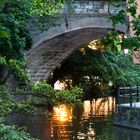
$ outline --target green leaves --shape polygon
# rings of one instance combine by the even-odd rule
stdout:
[[[35,83],[32,87],[32,91],[34,94],[29,100],[34,104],[41,104],[50,105],[54,104],[55,100],[55,96],[56,98],[55,93],[56,93],[54,89],[53,89],[51,85],[47,84],[44,82],[39,82]]]
[[[114,26],[119,23],[124,24],[126,24],[127,26],[128,20],[126,17],[126,13],[125,10],[120,10],[117,15],[114,15],[108,18],[112,21],[113,25]]]
[[[137,11],[137,4],[136,0],[128,0],[127,3],[127,7],[126,12],[132,16],[134,19],[136,17]]]
[[[140,37],[132,37],[134,38],[128,37],[130,38],[123,38],[122,41],[121,45],[122,49],[129,48],[127,49],[133,50],[135,48],[139,48],[140,46]]]
[[[0,54],[4,56],[5,54],[6,56],[8,52],[6,52],[11,50],[10,36],[11,38],[10,30],[6,27],[5,27],[2,25],[0,25]]]
[[[29,81],[29,77],[30,77],[28,70],[26,68],[26,63],[23,61],[19,61],[15,59],[10,59],[8,63],[10,67],[10,68],[13,72],[16,78],[18,79],[16,80],[22,83],[26,83],[26,85]]]
[[[121,49],[122,40],[122,36],[118,31],[112,30],[110,31],[109,31],[107,35],[100,39],[100,40],[105,46],[105,50],[108,50],[114,52],[119,52]]]
[[[70,90],[67,90],[57,91],[52,88],[51,85],[47,84],[44,82],[39,82],[30,87],[32,90],[32,95],[28,95],[28,97],[19,102],[20,101],[16,101],[14,95],[8,90],[6,86],[2,85],[0,87],[0,140],[36,140],[33,138],[31,138],[31,136],[23,130],[12,125],[8,126],[3,124],[5,122],[7,115],[13,111],[19,111],[30,112],[35,113],[38,111],[34,112],[36,108],[32,106],[35,105],[46,105],[47,107],[51,105],[56,105],[64,103],[74,105],[78,105],[81,103],[82,93],[83,93],[80,88],[76,87]],[[17,93],[15,96],[18,95]],[[19,92],[24,92],[22,91],[21,91]]]
[[[0,140],[38,140],[33,138],[27,133],[23,131],[25,130],[20,129],[13,125],[11,126],[6,125],[2,124],[0,124]]]
[[[46,15],[50,15],[54,13],[54,11],[55,13],[57,9],[61,7],[63,3],[62,0],[52,0],[54,1],[48,0],[32,0],[29,2],[28,3],[30,11],[30,14],[33,15],[37,15],[41,16]]]
[[[29,37],[27,33],[25,34],[24,32],[25,28],[23,24],[14,17],[10,15],[0,14],[1,18],[0,20],[1,24],[0,29],[0,53],[1,55],[6,57],[7,60],[11,58],[13,59],[17,59],[22,60],[24,59],[23,50],[26,46],[26,41],[27,41]]]
[[[136,6],[138,6],[136,0],[128,0],[126,3],[126,5],[124,9],[119,11],[116,15],[113,15],[110,17],[109,18],[112,22],[114,29],[115,27],[115,25],[120,24],[118,23],[125,24],[128,28],[128,33],[130,29],[131,26],[132,28],[132,29],[134,32],[135,36],[139,36],[140,34],[140,15],[138,15],[137,10],[138,7]],[[122,6],[123,4],[125,2],[122,2]]]
[[[35,105],[45,105],[49,106],[61,104],[63,103],[70,104],[74,105],[79,104],[81,103],[81,99],[83,95],[83,91],[80,88],[76,87],[73,88],[69,90],[62,90],[58,91],[53,89],[52,86],[44,82],[39,82],[35,83],[32,87],[32,92],[33,94],[28,100],[29,103]]]
[[[0,88],[0,120],[3,121],[4,121],[4,120],[8,114],[9,113],[13,110],[14,104],[13,98],[11,94],[9,92],[5,86],[1,85]]]
[[[69,78],[73,81],[73,85],[80,85],[83,89],[87,90],[87,86],[90,89],[95,90],[94,93],[97,92],[97,88],[99,90],[97,94],[98,95],[99,95],[104,91],[110,87],[109,85],[110,81],[114,87],[122,86],[139,85],[140,83],[139,78],[140,80],[140,66],[138,65],[133,64],[132,59],[131,53],[126,55],[123,53],[123,49],[130,47],[128,46],[133,44],[126,44],[131,42],[133,41],[129,42],[127,38],[126,41],[123,40],[118,37],[118,33],[114,34],[112,32],[102,40],[105,46],[102,50],[93,50],[87,47],[84,47],[85,52],[84,54],[79,51],[80,49],[74,52],[65,62],[60,70],[63,73],[65,73],[65,78]],[[113,44],[115,43],[111,40],[117,40],[118,42],[119,43]],[[122,51],[121,48],[118,49],[117,45],[123,47]],[[115,35],[116,39],[113,39]],[[133,42],[136,43],[134,40]],[[64,80],[63,77],[62,80]]]
[[[10,39],[10,30],[7,28],[1,25],[0,26],[0,39],[1,41],[4,40]],[[1,44],[1,43],[0,42],[0,44]]]
[[[22,102],[18,103],[19,102],[15,101],[15,97],[13,95],[7,88],[5,85],[0,85],[0,140],[36,140],[33,138],[27,133],[23,130],[12,125],[5,125],[5,121],[7,118],[8,114],[14,111],[21,110],[23,111],[24,110],[27,112],[32,111],[33,113],[33,109],[31,105],[26,102]],[[31,107],[32,109],[32,110],[30,109]]]
[[[3,58],[0,54],[0,65],[6,65],[7,64],[6,59],[4,56]]]
[[[24,49],[28,49],[32,46],[31,39],[29,32],[26,28],[27,28],[28,19],[37,19],[39,22],[41,26],[45,20],[45,18],[38,18],[36,17],[43,16],[53,15],[60,6],[62,6],[63,1],[59,0],[52,0],[54,1],[48,0],[14,0],[16,1],[8,0],[1,0],[0,5],[0,56],[4,57],[6,61],[6,63],[12,70],[16,76],[16,78],[20,80],[21,81],[28,81],[28,73],[26,69],[20,65],[21,61],[24,61]],[[51,17],[49,17],[48,21],[50,25],[51,21]],[[46,21],[45,24],[46,26]]]

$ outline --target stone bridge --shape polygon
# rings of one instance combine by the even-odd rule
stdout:
[[[32,35],[33,41],[32,49],[27,52],[26,52],[28,68],[29,68],[31,76],[31,81],[34,82],[38,81],[47,80],[52,77],[53,73],[53,72],[56,68],[60,67],[63,61],[66,60],[69,55],[76,49],[82,45],[86,44],[93,40],[98,39],[104,36],[109,30],[113,28],[111,23],[108,18],[109,14],[106,12],[109,10],[106,10],[102,8],[103,9],[98,9],[99,11],[95,13],[95,9],[89,13],[88,13],[86,8],[84,11],[84,13],[80,14],[79,13],[68,14],[62,17],[60,21],[60,25],[55,27],[50,28],[48,31],[44,31],[44,32],[40,31],[33,26],[32,25],[29,27]],[[127,27],[124,25],[117,25],[116,28],[118,30],[125,33],[127,32]],[[104,4],[104,8],[106,7]]]

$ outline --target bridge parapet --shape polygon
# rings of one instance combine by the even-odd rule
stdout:
[[[58,11],[61,13],[63,13],[63,15],[68,15],[70,16],[72,14],[87,14],[98,15],[102,15],[107,14],[105,15],[111,14],[113,15],[117,13],[121,10],[125,8],[126,4],[125,3],[126,0],[122,0],[122,4],[120,8],[119,4],[120,6],[120,2],[118,2],[110,3],[105,0],[76,0],[74,1],[73,1],[68,4],[64,5],[64,7],[63,7]]]
[[[33,41],[33,46],[37,46],[38,45],[42,42],[46,40],[61,34],[64,33],[75,30],[84,28],[93,27],[109,28],[113,28],[111,23],[108,18],[111,15],[117,14],[119,11],[125,8],[125,4],[121,8],[117,6],[120,4],[117,2],[111,4],[104,0],[80,0],[76,0],[71,3],[66,5],[57,11],[57,14],[59,18],[58,24],[57,26],[47,25],[47,23],[46,22],[47,27],[45,32],[41,30],[31,22],[29,26],[29,29],[31,33]],[[120,24],[116,26],[116,29],[126,33],[128,29],[125,25]],[[125,0],[121,0],[124,2],[125,3]]]

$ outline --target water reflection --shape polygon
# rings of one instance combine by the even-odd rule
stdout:
[[[140,136],[140,133],[136,131],[129,130],[122,128],[117,128],[113,126],[112,121],[112,113],[114,112],[115,106],[115,102],[114,98],[110,97],[106,99],[99,98],[101,99],[94,99],[90,101],[86,101],[84,102],[82,107],[73,108],[73,107],[66,105],[55,106],[52,111],[52,115],[49,119],[45,117],[36,116],[32,116],[31,114],[27,115],[18,113],[19,114],[13,114],[8,118],[7,122],[13,123],[18,125],[19,126],[25,126],[27,127],[27,131],[31,133],[34,137],[38,138],[41,140],[139,140]]]
[[[72,119],[72,107],[71,106],[67,106],[63,104],[64,105],[54,106],[53,109],[53,114],[54,112],[53,116],[55,116],[55,120],[62,122],[64,122],[68,121]]]
[[[106,98],[102,98],[94,99],[91,101],[85,101],[83,105],[84,110],[83,115],[84,118],[87,119],[89,118],[89,115],[94,116],[102,116],[100,117],[105,116],[112,114],[113,111],[114,113],[115,106],[115,102],[114,98],[110,97]]]
[[[51,124],[51,137],[55,139],[58,138],[56,139],[60,139],[69,138],[70,137],[70,133],[71,133],[69,129],[70,126],[71,128],[72,124],[72,111],[73,111],[71,106],[66,105],[62,104],[64,105],[54,106],[53,108],[52,117],[50,118]]]
[[[53,108],[53,111],[51,120],[52,124],[52,128],[53,132],[52,133],[52,137],[56,137],[56,135],[57,134],[59,138],[64,139],[88,139],[88,140],[92,139],[92,140],[96,138],[96,130],[95,126],[96,122],[95,120],[104,120],[104,117],[102,116],[106,116],[112,113],[112,111],[114,111],[115,106],[115,102],[114,98],[110,97],[106,99],[101,98],[94,100],[96,99],[89,101],[89,100],[84,102],[83,105],[83,107],[79,108],[73,108],[69,106],[65,105],[61,105]]]

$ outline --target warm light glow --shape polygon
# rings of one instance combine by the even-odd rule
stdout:
[[[98,40],[95,40],[91,42],[90,43],[88,46],[90,48],[94,50],[97,50],[96,41]]]
[[[56,136],[57,135],[60,139],[64,139],[68,140],[72,136],[73,122],[73,110],[71,106],[62,104],[64,105],[61,105],[53,107],[53,109],[51,121],[51,136],[52,138]],[[79,112],[79,113],[83,113],[79,116],[81,117],[76,119],[76,120],[79,119],[81,127],[85,127],[81,124],[84,124],[88,120],[90,120],[90,118],[97,119],[100,117],[101,118],[103,118],[103,116],[108,115],[115,109],[115,99],[112,97],[108,97],[107,99],[101,98],[90,100],[84,101],[83,108],[82,112]],[[74,139],[82,139],[95,140],[96,138],[96,132],[93,126],[93,122],[91,121],[89,121],[89,122],[86,129],[88,130],[85,132],[84,132],[79,129],[77,135],[78,136],[74,136]],[[77,110],[77,112],[78,114],[78,111],[80,110]]]
[[[85,55],[85,48],[79,48],[79,51],[84,54],[82,55]]]
[[[124,53],[127,54],[128,54],[129,50],[128,49],[124,49]]]
[[[88,45],[88,47],[94,50],[97,50],[97,47],[94,45]]]
[[[121,40],[122,39],[122,35],[120,35],[117,37]]]
[[[115,99],[111,97],[109,97],[106,99],[102,98],[94,99],[91,101],[85,101],[84,104],[84,108],[83,117],[86,119],[88,119],[89,115],[99,116],[104,115],[108,115],[111,111],[112,113],[112,109],[115,109]]]
[[[84,118],[88,118],[91,110],[91,104],[89,100],[88,101],[84,101],[84,105],[83,103],[84,109],[84,115],[83,113],[84,117]]]
[[[54,85],[54,89],[61,90],[65,89],[65,83],[63,83],[58,80]]]
[[[94,116],[103,115],[107,115],[111,112],[113,111],[111,110],[115,108],[115,99],[113,97],[109,97],[106,99],[102,98],[94,99],[91,101],[88,100],[84,102],[83,107],[84,108],[83,115],[84,118],[87,119],[89,118],[89,115],[96,115]],[[66,122],[71,120],[72,118],[72,107],[71,107],[67,105],[61,105],[54,107],[53,110],[54,115],[56,120],[60,122]]]
[[[104,47],[103,43],[99,40],[95,40],[91,41],[87,47],[91,48],[91,49],[95,50],[102,49],[100,50],[104,49]]]
[[[52,117],[53,115],[52,122],[52,130],[51,134],[52,138],[55,134],[54,132],[56,132],[60,139],[63,138],[68,138],[70,134],[69,133],[67,126],[71,126],[72,124],[72,107],[68,105],[62,104],[63,105],[55,106],[53,108]]]
[[[89,137],[93,137],[95,134],[95,132],[93,128],[91,128],[91,125],[88,130],[87,134]]]
[[[56,81],[54,85],[54,89],[59,90],[63,90],[70,89],[72,86],[72,80],[70,79],[66,79],[61,81],[60,80]]]
[[[72,114],[72,108],[65,105],[60,105],[58,106],[53,108],[55,117],[56,117],[56,121],[57,120],[60,122],[65,122],[71,120]]]

